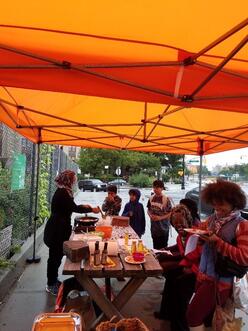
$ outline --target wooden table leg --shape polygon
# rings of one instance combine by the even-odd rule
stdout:
[[[105,280],[105,290],[106,296],[111,302],[111,279],[108,277],[106,277]]]
[[[104,294],[99,287],[92,278],[91,278],[84,274],[80,272],[76,272],[76,277],[79,282],[97,304],[106,316],[109,320],[110,319],[114,316],[116,316],[117,320],[119,320],[123,318],[119,311],[108,298],[106,298]]]
[[[119,310],[124,306],[137,290],[143,283],[146,279],[147,278],[131,278],[128,282],[122,289],[111,303]],[[104,318],[104,314],[103,313],[95,320],[94,325],[94,327],[100,323]]]

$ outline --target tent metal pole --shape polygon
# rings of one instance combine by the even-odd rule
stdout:
[[[39,182],[40,163],[40,142],[38,142],[37,147],[37,167],[36,184],[35,203],[34,229],[33,236],[33,255],[31,258],[27,258],[26,262],[29,263],[39,263],[41,259],[39,256],[36,256],[36,235],[37,221],[39,218],[38,214],[37,216],[38,208],[38,200]]]
[[[202,162],[203,156],[201,153],[200,157],[200,161],[199,176],[199,193],[198,208],[199,215],[201,215],[201,196],[202,180]]]
[[[182,168],[183,172],[182,174],[181,189],[184,190],[185,188],[185,154],[183,154],[182,161]]]

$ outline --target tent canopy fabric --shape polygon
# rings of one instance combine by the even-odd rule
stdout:
[[[138,1],[129,0],[121,2],[111,1],[46,1],[39,2],[11,0],[2,4],[0,15],[0,120],[32,141],[37,142],[104,148],[119,148],[143,151],[153,151],[186,154],[205,154],[245,147],[248,141],[248,18],[248,2],[244,0],[234,2],[218,1],[152,1],[148,0]]]

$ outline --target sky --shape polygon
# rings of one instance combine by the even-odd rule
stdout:
[[[248,148],[244,148],[242,149],[234,150],[225,152],[217,153],[205,156],[205,160],[203,161],[203,165],[206,165],[209,170],[211,170],[217,165],[225,166],[227,165],[228,166],[236,164],[248,163]],[[186,162],[191,159],[199,159],[199,157],[191,156],[187,156],[186,158]]]

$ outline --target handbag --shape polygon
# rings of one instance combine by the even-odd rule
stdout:
[[[239,309],[243,311],[247,314],[248,314],[248,274],[245,274],[243,278],[240,278],[234,277],[233,286],[233,294],[234,304],[235,308]]]
[[[229,258],[220,254],[221,253],[217,253],[215,265],[215,270],[220,277],[231,277],[235,276],[239,278],[243,278],[243,277],[248,271],[248,266],[243,266],[238,264]]]
[[[243,321],[242,323],[242,318],[235,318],[234,307],[233,301],[229,298],[226,303],[223,307],[219,304],[217,299],[217,303],[214,314],[212,324],[213,331],[241,331],[242,329]]]

